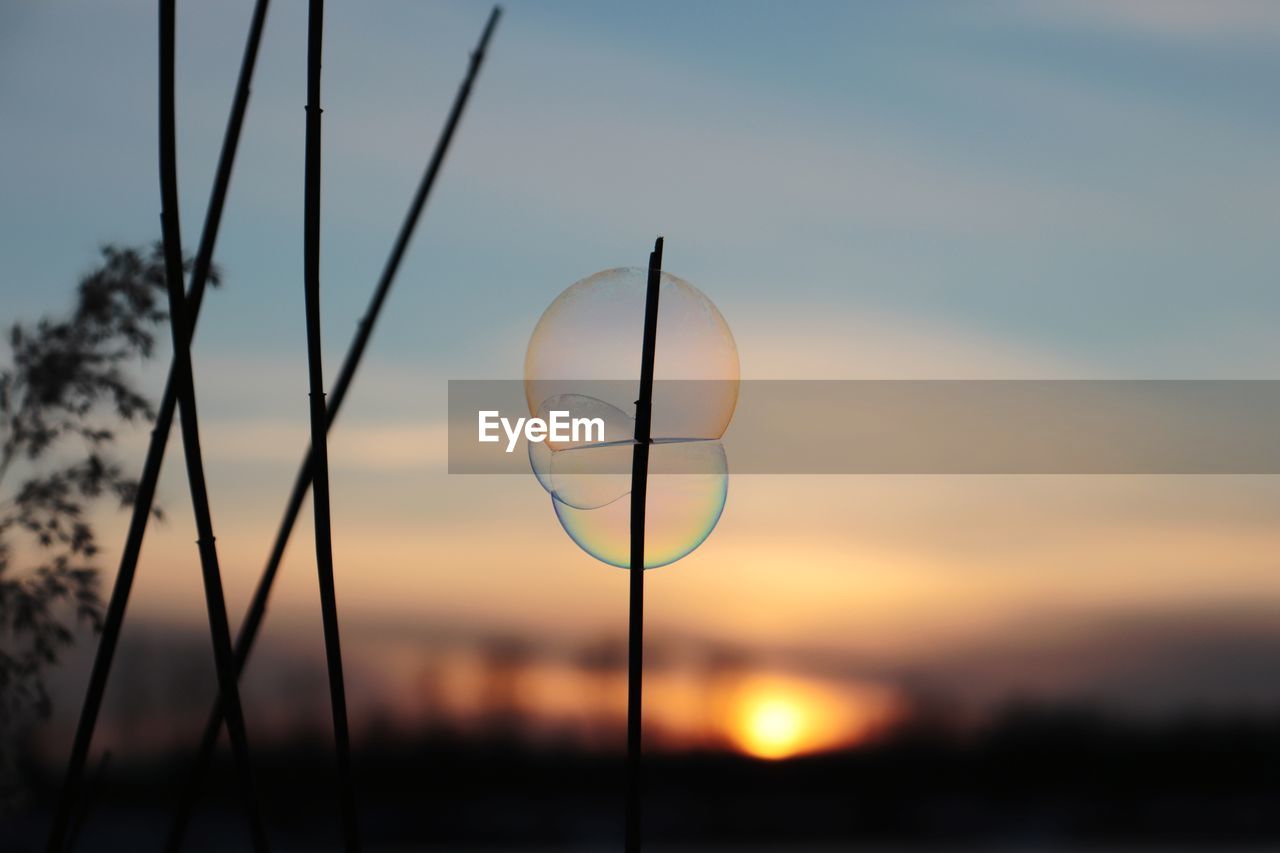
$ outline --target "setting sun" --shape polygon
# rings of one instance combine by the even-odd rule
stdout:
[[[725,731],[734,745],[743,753],[766,760],[780,760],[803,754],[849,746],[865,739],[876,726],[891,718],[897,711],[896,699],[886,690],[869,686],[854,688],[794,677],[760,676],[747,680],[736,693],[725,721]]]
[[[775,697],[766,699],[748,710],[741,736],[741,747],[752,756],[768,759],[781,759],[795,754],[805,735],[806,720],[803,709],[787,697]]]

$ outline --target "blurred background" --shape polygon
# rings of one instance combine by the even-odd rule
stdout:
[[[655,234],[666,235],[665,267],[702,288],[734,329],[745,378],[1274,378],[1278,351],[1280,6],[1248,0],[933,4],[512,2],[507,7],[462,126],[331,444],[337,581],[362,814],[371,849],[615,849],[621,832],[627,573],[596,563],[563,535],[535,478],[446,474],[446,379],[519,379],[527,337],[546,305],[569,284],[604,267],[643,265]],[[1274,477],[894,477],[734,475],[720,526],[693,556],[648,575],[646,717],[649,837],[656,849],[818,849],[852,844],[1054,847],[1137,844],[1265,847],[1280,841],[1280,533]],[[279,2],[271,10],[216,257],[225,285],[208,295],[194,353],[212,504],[233,627],[247,605],[308,437],[301,245],[305,6]],[[145,2],[42,4],[0,1],[0,322],[64,311],[102,243],[145,245],[159,236],[156,164],[156,8]],[[326,376],[334,376],[489,10],[481,3],[331,4],[325,15],[323,285]],[[89,767],[100,768],[80,850],[143,850],[158,845],[214,690],[213,667],[180,445],[172,440],[158,499],[168,519],[150,529]],[[333,849],[339,837],[310,512],[303,512],[245,682],[246,712],[272,832],[281,849]],[[178,120],[183,219],[194,250],[252,4],[178,4]],[[41,847],[84,692],[95,637],[86,629],[50,676],[51,715],[23,720],[12,758],[22,774],[0,849]],[[188,850],[243,849],[246,835],[225,756],[209,782]],[[105,506],[94,515],[109,590],[128,516]],[[169,359],[165,344],[133,377],[158,399]],[[122,432],[118,452],[129,472],[140,470],[147,429]]]

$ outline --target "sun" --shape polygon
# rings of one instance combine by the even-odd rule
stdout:
[[[774,761],[836,749],[847,748],[862,742],[901,713],[900,699],[894,692],[880,685],[840,683],[785,674],[760,673],[743,679],[727,700],[720,721],[720,730],[738,751],[756,758]]]
[[[805,711],[798,702],[784,696],[771,696],[749,702],[745,708],[741,727],[738,733],[739,746],[747,753],[758,758],[776,760],[790,757],[801,751],[806,739],[807,723]]]

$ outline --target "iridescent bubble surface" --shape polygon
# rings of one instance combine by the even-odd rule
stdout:
[[[728,487],[727,465],[722,445],[718,442],[682,442],[671,444],[654,444],[651,450],[651,461],[657,460],[656,469],[685,466],[696,460],[698,467],[705,469],[702,473],[650,473],[647,486],[645,537],[645,569],[668,565],[689,554],[705,541],[715,527],[724,509]],[[552,503],[563,528],[582,549],[603,562],[622,568],[630,566],[630,500],[616,500],[599,508],[584,510],[572,507],[553,496]],[[682,459],[661,458],[676,455],[686,457]]]

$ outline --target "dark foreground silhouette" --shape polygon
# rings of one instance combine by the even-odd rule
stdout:
[[[942,726],[912,725],[853,751],[767,763],[728,753],[656,754],[645,764],[646,846],[651,849],[818,849],[862,842],[893,847],[1064,849],[1142,845],[1152,849],[1278,849],[1280,834],[1280,718],[1188,718],[1156,724],[1111,719],[1085,711],[1026,707],[1009,711],[978,731],[959,735]],[[358,746],[355,763],[366,842],[371,849],[617,849],[623,834],[624,759],[564,746],[532,745],[513,737],[469,736],[439,731],[413,738],[370,735]],[[273,846],[279,849],[331,849],[340,835],[331,751],[322,737],[262,747],[256,764]],[[181,755],[132,762],[118,755],[106,770],[76,847],[79,852],[158,849],[163,840],[182,767]],[[231,762],[224,754],[215,765],[189,835],[188,851],[245,849],[247,829],[235,792]],[[46,829],[57,780],[51,770],[37,768],[33,807],[13,821],[0,849],[37,850]]]

